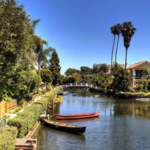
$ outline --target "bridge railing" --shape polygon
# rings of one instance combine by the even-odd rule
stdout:
[[[63,85],[65,87],[69,87],[82,86],[80,87],[84,86],[96,89],[101,89],[101,87],[91,84],[85,83],[71,83]]]

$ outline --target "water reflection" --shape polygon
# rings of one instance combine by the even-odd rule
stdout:
[[[86,132],[82,136],[55,130],[43,126],[39,133],[38,140],[38,150],[50,150],[48,149],[55,150],[74,150],[78,149],[83,150],[92,150],[90,149],[97,150],[101,149],[110,150],[117,149],[117,150],[121,149],[125,150],[130,149],[149,149],[150,142],[149,140],[150,132],[149,128],[150,120],[150,107],[149,109],[146,107],[150,106],[150,102],[144,102],[136,101],[132,99],[116,99],[108,97],[104,95],[100,95],[99,93],[91,92],[87,93],[81,89],[74,89],[74,93],[70,93],[69,95],[65,95],[63,102],[57,105],[55,109],[49,112],[51,115],[51,120],[55,120],[54,114],[69,114],[86,113],[98,111],[101,111],[100,117],[94,118],[85,119],[69,120],[58,120],[58,121],[80,126],[86,126]]]
[[[59,150],[63,149],[65,150],[65,147],[67,147],[67,144],[72,145],[82,144],[85,143],[86,140],[84,134],[74,134],[61,131],[53,129],[46,127],[43,126],[40,131],[38,135],[38,141],[37,150],[45,150],[54,149]]]

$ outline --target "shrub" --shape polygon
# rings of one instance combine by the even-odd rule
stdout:
[[[7,95],[6,95],[3,97],[4,101],[9,102],[13,101],[12,100],[12,98]]]
[[[32,96],[32,100],[39,96],[39,94],[36,94]]]
[[[18,131],[18,133],[17,137],[22,138],[27,132],[28,127],[27,129],[27,123],[25,119],[22,119],[17,116],[17,117],[12,118],[8,119],[8,123],[6,123],[10,126],[14,126],[17,127]]]
[[[15,127],[11,127],[5,126],[1,128],[0,129],[0,134],[1,132],[0,137],[0,149],[3,150],[14,150],[15,148],[16,140],[17,132],[17,128]]]
[[[47,86],[46,91],[50,91],[51,90],[49,86]]]
[[[4,114],[2,118],[6,119],[6,114],[5,116]]]
[[[22,99],[19,103],[19,105],[27,104],[27,101],[24,99]]]
[[[121,91],[120,90],[119,94],[125,94],[125,92]]]
[[[47,92],[45,91],[41,91],[42,94],[45,94]]]
[[[17,112],[22,109],[22,107],[19,107],[15,108],[15,111]]]

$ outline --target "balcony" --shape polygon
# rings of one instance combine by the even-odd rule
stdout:
[[[142,79],[142,76],[135,76],[135,79]]]
[[[135,79],[147,79],[143,76],[135,76]]]

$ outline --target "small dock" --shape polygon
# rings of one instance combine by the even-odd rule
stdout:
[[[24,139],[26,138],[20,139],[18,138],[16,142],[15,150],[36,150],[37,144],[37,139]]]

